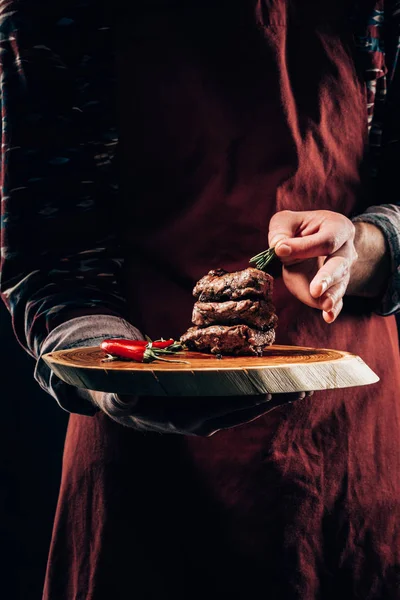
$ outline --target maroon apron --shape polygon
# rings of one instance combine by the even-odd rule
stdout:
[[[344,349],[359,354],[382,379],[372,386],[325,392],[276,410],[252,423],[205,438],[139,433],[116,424],[102,413],[92,418],[72,414],[66,442],[62,483],[51,549],[44,598],[53,600],[243,598],[306,600],[347,598],[390,600],[400,598],[400,364],[395,319],[374,316],[361,300],[347,304],[335,324],[327,325],[319,312],[301,304],[287,292],[279,274],[274,285],[278,316],[277,343]],[[249,257],[267,247],[268,222],[276,211],[326,209],[349,215],[363,211],[360,171],[367,140],[366,100],[351,58],[352,44],[344,1],[321,8],[317,2],[207,1],[174,3],[147,14],[143,9],[119,28],[119,95],[123,192],[120,210],[120,233],[126,247],[125,285],[133,323],[149,336],[179,336],[190,325],[193,283],[211,268],[239,269],[247,267]]]

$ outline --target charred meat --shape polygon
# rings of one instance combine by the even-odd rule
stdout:
[[[192,294],[202,302],[210,302],[231,300],[252,299],[263,299],[267,300],[271,298],[273,278],[264,272],[254,268],[248,268],[243,270],[230,273],[220,269],[211,271],[197,282]]]
[[[273,327],[265,331],[254,329],[242,324],[233,326],[213,325],[205,328],[191,327],[181,338],[181,342],[185,344],[190,350],[205,352],[210,352],[213,354],[238,355],[256,355],[261,356],[265,347],[269,346],[275,341],[275,331]]]
[[[192,320],[193,324],[199,327],[207,327],[214,324],[226,325],[243,324],[264,331],[276,325],[277,319],[275,312],[275,308],[271,303],[264,300],[256,300],[247,299],[236,301],[231,300],[223,302],[196,302],[193,309]]]
[[[266,347],[272,345],[275,340],[275,329],[277,325],[277,319],[272,301],[273,278],[263,271],[253,268],[249,268],[231,273],[221,269],[211,271],[197,282],[192,294],[198,299],[193,308],[192,319],[193,325],[179,340],[191,350],[219,355],[232,355],[236,356],[251,355],[261,356]]]

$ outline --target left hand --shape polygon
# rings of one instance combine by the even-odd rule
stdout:
[[[269,228],[269,247],[275,247],[276,254],[283,263],[283,279],[287,288],[294,296],[307,305],[321,310],[325,321],[330,324],[337,318],[343,306],[343,297],[349,284],[351,269],[358,257],[354,244],[355,228],[352,222],[342,214],[324,210],[313,211],[280,211],[272,217]]]
[[[253,421],[275,409],[312,395],[312,392],[291,393],[285,394],[245,396],[194,397],[139,397],[114,394],[114,402],[111,398],[111,405],[105,406],[102,400],[103,392],[91,392],[94,403],[101,408],[109,417],[123,425],[142,431],[149,431],[166,434],[174,434],[209,437],[219,431],[233,428]]]

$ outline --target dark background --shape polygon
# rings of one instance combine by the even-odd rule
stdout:
[[[60,478],[63,445],[68,416],[49,395],[42,391],[33,378],[35,361],[20,347],[13,334],[10,315],[0,301],[0,403],[1,409],[0,430],[0,596],[6,600],[41,600],[44,575]]]

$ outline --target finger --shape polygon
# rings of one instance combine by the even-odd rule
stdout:
[[[325,263],[324,265],[317,273],[310,283],[310,293],[312,297],[321,299],[332,296],[334,300],[340,296],[339,287],[344,285],[344,292],[348,284],[350,276],[351,261],[347,258],[341,257],[334,257]]]
[[[233,412],[205,422],[193,432],[198,436],[204,436],[208,437],[219,431],[233,428],[240,425],[250,422],[273,410],[282,404],[277,404],[270,401],[269,403]]]
[[[280,243],[275,249],[277,256],[283,258],[287,258],[288,265],[294,261],[304,260],[321,256],[328,256],[334,254],[351,238],[352,234],[351,229],[345,226],[338,228],[337,223],[331,223],[327,222],[322,224],[320,230],[313,234],[284,240],[284,245],[287,246],[282,254]]]
[[[125,396],[121,397],[114,393],[100,393],[101,400],[98,404],[103,411],[111,417],[118,417],[118,418],[126,416],[129,417],[132,406],[137,402],[137,398],[133,396]]]
[[[232,428],[250,422],[271,411],[281,406],[291,404],[297,400],[302,399],[306,396],[306,392],[295,393],[289,394],[275,394],[270,401],[244,410],[239,410],[217,418],[208,420],[194,432],[197,436],[210,436],[218,431]]]
[[[276,252],[279,251],[279,256],[286,256],[285,252],[287,252],[289,248],[289,255],[292,250],[286,245],[285,241],[294,237],[304,221],[305,213],[285,210],[277,213],[271,219],[269,227],[268,241],[270,247],[274,247]]]
[[[349,279],[351,262],[349,258],[341,256],[334,256],[324,263],[310,283],[310,295],[315,298],[320,298],[339,284],[344,281],[348,282]]]
[[[196,406],[185,411],[179,410],[174,414],[171,415],[172,421],[179,431],[198,435],[197,431],[202,429],[208,421],[212,421],[228,419],[234,415],[248,411],[263,412],[266,410],[266,406],[270,404],[272,396],[269,394],[246,397],[234,397],[234,402],[220,403],[216,402],[217,398],[210,399],[212,407],[206,412],[205,406]],[[214,408],[217,403],[218,408]]]
[[[276,408],[276,406],[266,408],[265,406],[257,406],[248,409],[229,414],[219,418],[207,421],[193,432],[196,436],[209,437],[222,430],[230,429],[243,424],[248,423],[258,418]]]
[[[343,307],[343,299],[340,299],[336,304],[332,310],[327,312],[323,310],[322,316],[323,314],[323,319],[329,324],[334,322],[337,318],[341,311]]]
[[[343,280],[337,284],[330,287],[327,292],[322,295],[318,300],[319,308],[325,312],[329,312],[333,311],[338,302],[342,299],[346,292],[346,290],[348,285],[349,277]]]
[[[114,393],[113,395],[115,404],[121,408],[127,410],[134,407],[138,402],[139,398],[138,396],[128,395],[123,395]]]
[[[343,280],[349,279],[351,266],[356,261],[358,257],[352,242],[346,242],[340,249],[326,259],[323,265],[316,274],[310,284],[310,293],[315,299],[323,295],[328,289]]]
[[[147,424],[160,425],[168,424],[168,428],[174,427],[178,430],[190,431],[209,419],[216,418],[237,411],[260,405],[271,400],[271,395],[266,395],[218,397],[191,397],[177,398],[139,397],[136,403],[130,406],[129,414],[133,417],[142,421]]]

